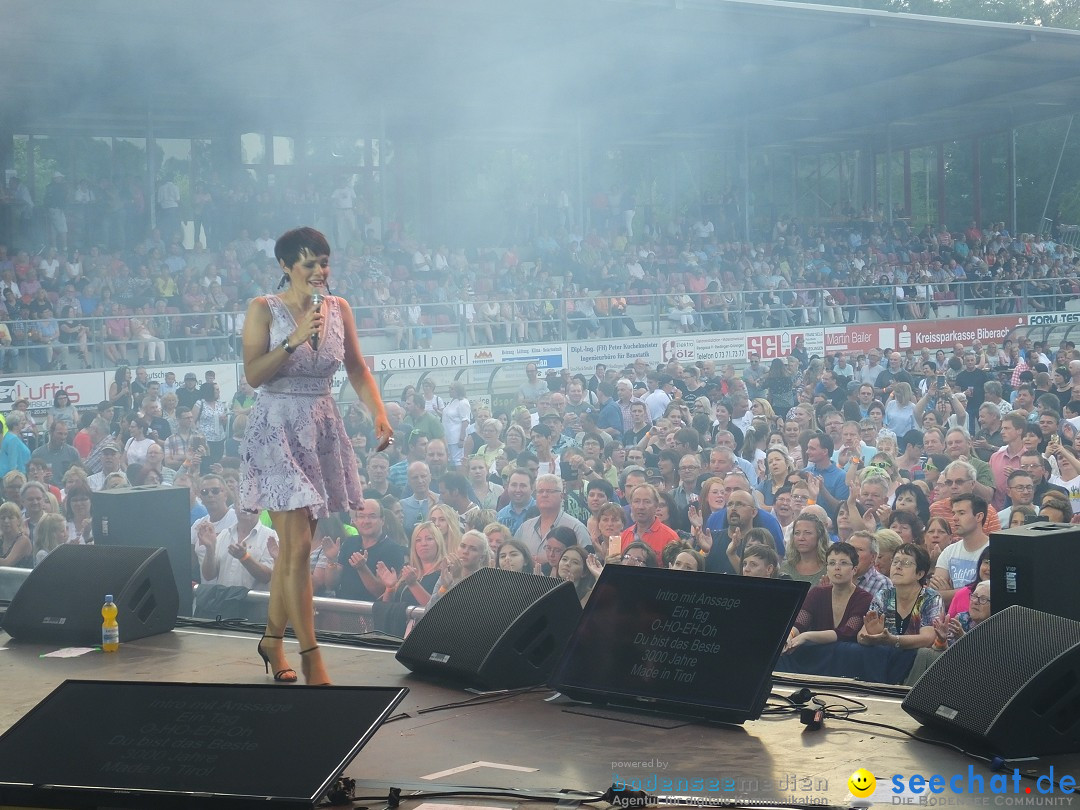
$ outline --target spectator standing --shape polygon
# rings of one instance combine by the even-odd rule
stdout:
[[[461,467],[464,457],[464,442],[468,428],[472,418],[471,402],[466,398],[464,385],[458,380],[450,384],[450,400],[442,411],[442,426],[449,453],[451,467],[456,468]]]
[[[156,195],[159,219],[159,229],[165,240],[170,244],[181,236],[180,204],[181,200],[180,189],[171,177],[166,176],[158,187]]]

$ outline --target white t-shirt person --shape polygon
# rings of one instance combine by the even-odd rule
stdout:
[[[976,566],[983,549],[989,545],[989,541],[973,551],[969,551],[964,547],[964,543],[960,541],[952,544],[944,549],[936,562],[936,567],[947,570],[954,588],[959,589],[975,579],[977,574]]]

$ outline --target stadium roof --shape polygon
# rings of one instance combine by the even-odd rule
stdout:
[[[193,0],[149,3],[138,0],[6,0],[0,7],[0,119],[12,132],[143,135],[149,122],[158,137],[205,137],[224,132],[274,129],[277,134],[362,134],[369,137],[576,138],[579,130],[597,145],[634,143],[706,147],[790,145],[809,151],[891,144],[895,148],[955,139],[1064,115],[1080,109],[1080,36],[1078,32],[759,0],[284,0]]]

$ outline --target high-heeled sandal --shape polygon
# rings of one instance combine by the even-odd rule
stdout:
[[[294,683],[299,679],[294,669],[289,667],[273,672],[273,678],[275,682]],[[264,651],[262,647],[262,642],[267,639],[276,640],[283,640],[283,636],[271,637],[273,636],[264,636],[259,641],[257,647],[257,652],[264,662],[265,672],[270,674],[270,660],[268,656]]]
[[[305,650],[300,651],[301,658],[307,654],[316,651],[320,649],[318,645],[312,647]],[[326,682],[315,684],[308,683],[308,685],[331,685],[329,681]],[[305,671],[305,679],[308,677]]]

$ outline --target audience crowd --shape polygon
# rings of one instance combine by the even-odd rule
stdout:
[[[365,509],[321,520],[310,566],[316,594],[393,605],[429,605],[480,567],[493,566],[569,580],[584,602],[605,565],[622,564],[804,580],[812,585],[780,661],[785,670],[899,682],[916,677],[938,654],[989,615],[989,532],[1035,521],[1071,522],[1080,511],[1080,354],[1069,341],[1054,347],[1025,338],[921,352],[878,350],[809,356],[802,345],[767,364],[751,352],[742,368],[710,362],[598,366],[590,377],[527,366],[514,409],[496,413],[472,405],[459,383],[439,392],[431,378],[385,399],[398,444],[375,454],[369,416],[359,404],[344,407],[365,484]],[[0,246],[0,352],[6,369],[27,357],[43,369],[75,362],[117,368],[105,401],[78,409],[60,391],[43,420],[16,401],[0,444],[0,565],[32,567],[62,543],[93,543],[90,492],[133,485],[186,487],[190,493],[194,582],[262,589],[273,575],[278,543],[265,518],[235,512],[241,443],[255,393],[243,381],[230,403],[223,402],[212,373],[151,381],[141,364],[234,358],[245,300],[276,286],[270,218],[229,238],[208,204],[195,231],[215,248],[183,249],[174,212],[144,239],[129,243],[124,229],[51,215],[48,246],[31,257],[28,245]],[[392,229],[381,243],[339,213],[334,218],[336,290],[355,302],[361,328],[391,337],[401,348],[428,348],[435,328],[460,329],[471,341],[502,342],[552,337],[636,334],[640,327],[626,308],[639,299],[661,301],[657,311],[677,332],[854,321],[866,306],[884,318],[932,318],[943,304],[964,303],[973,314],[1059,310],[1080,292],[1073,249],[1045,235],[1009,234],[1002,225],[956,233],[855,220],[833,228],[808,228],[780,218],[767,241],[739,242],[701,219],[644,229],[631,241],[626,219],[609,233],[538,235],[527,245],[495,250],[429,248]],[[49,198],[61,211],[76,202],[61,187]]]
[[[890,351],[777,359],[766,365],[753,353],[740,371],[733,365],[634,362],[623,369],[598,366],[590,377],[527,366],[514,409],[497,413],[471,404],[459,383],[439,392],[431,378],[384,398],[399,442],[384,453],[374,453],[371,421],[361,404],[343,406],[365,485],[365,509],[321,520],[310,566],[317,594],[372,602],[427,606],[480,567],[493,566],[571,580],[583,602],[606,564],[624,564],[804,580],[812,586],[780,663],[787,670],[903,681],[988,615],[989,532],[1041,520],[1070,522],[1080,509],[1080,351],[1065,340],[1057,348],[1023,339],[913,355]],[[222,402],[212,373],[150,381],[145,369],[118,368],[107,399],[92,408],[75,408],[61,391],[43,421],[35,418],[21,400],[7,416],[0,454],[5,505],[0,508],[0,564],[31,567],[62,542],[93,543],[90,492],[134,485],[187,487],[190,493],[193,579],[201,584],[264,588],[273,574],[278,541],[264,519],[235,512],[240,447],[254,393],[243,381],[230,403]]]
[[[953,233],[944,227],[913,229],[900,217],[892,225],[860,217],[812,228],[781,216],[759,240],[739,240],[729,225],[693,216],[633,230],[624,216],[598,220],[604,227],[581,232],[564,216],[548,231],[529,232],[520,243],[497,248],[451,247],[410,238],[398,223],[388,223],[379,240],[348,182],[323,195],[312,184],[275,193],[228,189],[213,183],[196,185],[188,209],[196,236],[194,249],[184,249],[175,182],[164,180],[156,191],[157,228],[146,231],[148,204],[135,182],[121,190],[80,180],[74,186],[58,171],[44,193],[42,219],[17,217],[10,244],[0,244],[0,360],[5,370],[198,361],[233,357],[248,299],[274,287],[280,275],[273,257],[274,235],[299,221],[321,222],[335,243],[335,288],[356,308],[361,334],[386,336],[401,349],[431,348],[434,331],[452,332],[472,344],[635,335],[643,331],[675,333],[854,322],[870,314],[885,320],[925,319],[956,311],[966,315],[1056,311],[1080,293],[1075,250],[1047,234],[1010,233],[1003,222]],[[20,211],[35,210],[24,184],[13,177],[6,199]]]

